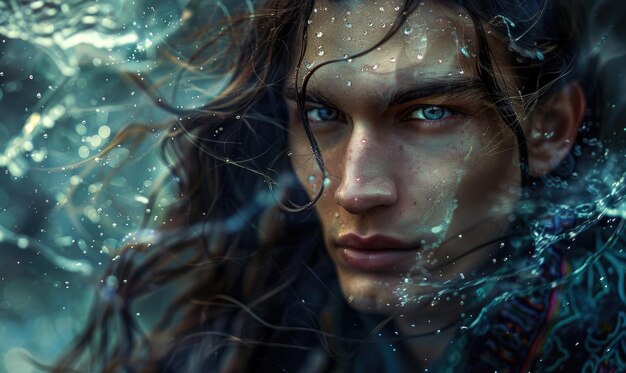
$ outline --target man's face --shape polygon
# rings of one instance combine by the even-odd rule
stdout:
[[[287,96],[291,111],[290,146],[292,165],[309,196],[315,196],[324,182],[327,187],[316,205],[328,253],[334,262],[344,296],[356,308],[364,312],[389,313],[399,304],[416,304],[415,299],[437,292],[436,283],[476,276],[492,264],[497,248],[489,247],[456,259],[476,246],[505,234],[513,207],[518,198],[520,179],[514,137],[489,101],[476,70],[477,48],[473,23],[462,7],[442,2],[425,1],[388,41],[364,56],[323,66],[314,73],[307,88],[307,116],[323,157],[328,174],[325,182],[315,162],[294,101]],[[308,26],[305,59],[299,75],[291,77],[300,84],[307,71],[326,61],[362,52],[380,41],[396,21],[402,6],[401,1],[357,2],[340,5],[322,1],[316,4]],[[501,74],[507,73],[507,48],[490,39]],[[512,79],[500,74],[506,85]]]

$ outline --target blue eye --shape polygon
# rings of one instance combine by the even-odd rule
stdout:
[[[444,119],[448,117],[453,114],[450,110],[445,108],[441,106],[432,105],[430,106],[423,106],[412,112],[409,116],[410,118],[415,119],[434,121]]]
[[[306,111],[307,116],[309,121],[316,122],[330,121],[338,119],[339,115],[338,111],[327,107],[316,107],[318,108],[313,108]]]

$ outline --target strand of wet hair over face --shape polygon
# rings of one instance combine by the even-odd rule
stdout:
[[[303,22],[302,46],[296,67],[296,80],[295,85],[297,106],[303,126],[317,165],[322,173],[324,181],[328,179],[328,174],[324,164],[324,160],[316,140],[311,130],[305,108],[306,96],[306,90],[309,82],[314,73],[322,67],[333,63],[344,62],[348,62],[354,59],[362,56],[376,49],[393,37],[406,21],[409,15],[413,13],[420,3],[415,0],[405,0],[403,7],[392,26],[384,37],[372,46],[352,55],[347,55],[341,58],[325,61],[314,67],[304,76],[301,88],[298,87],[298,79],[301,67],[303,63],[306,50],[306,43],[308,36],[307,22]],[[298,212],[306,209],[312,207],[323,194],[326,186],[325,182],[322,182],[320,188],[315,196],[307,203],[301,206],[293,207],[286,206],[280,202],[279,203],[284,210],[291,212]],[[310,1],[307,5],[305,15],[305,19],[309,18],[314,6],[314,1]]]
[[[529,160],[527,143],[519,118],[505,92],[493,75],[495,70],[492,61],[493,54],[489,48],[486,32],[479,16],[471,7],[464,6],[472,19],[476,32],[478,52],[477,71],[480,78],[485,85],[500,116],[504,121],[515,137],[518,147],[518,154],[523,192],[526,191],[529,185]]]

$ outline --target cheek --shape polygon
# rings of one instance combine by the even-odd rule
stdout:
[[[521,182],[519,166],[517,160],[517,148],[514,141],[507,138],[487,137],[485,136],[474,142],[474,149],[468,158],[465,166],[467,171],[458,186],[456,196],[458,207],[453,220],[455,226],[454,230],[462,230],[462,227],[490,222],[500,222],[496,225],[506,225],[507,218],[513,211],[519,196]],[[498,146],[493,144],[499,142]]]

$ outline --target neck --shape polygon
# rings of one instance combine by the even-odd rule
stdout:
[[[394,318],[393,322],[399,333],[407,338],[406,346],[412,356],[421,366],[426,368],[439,359],[451,343],[456,333],[458,326],[456,322],[459,318],[463,310],[458,299],[453,298],[448,301],[443,301],[433,306],[429,304],[423,306],[399,315]]]

